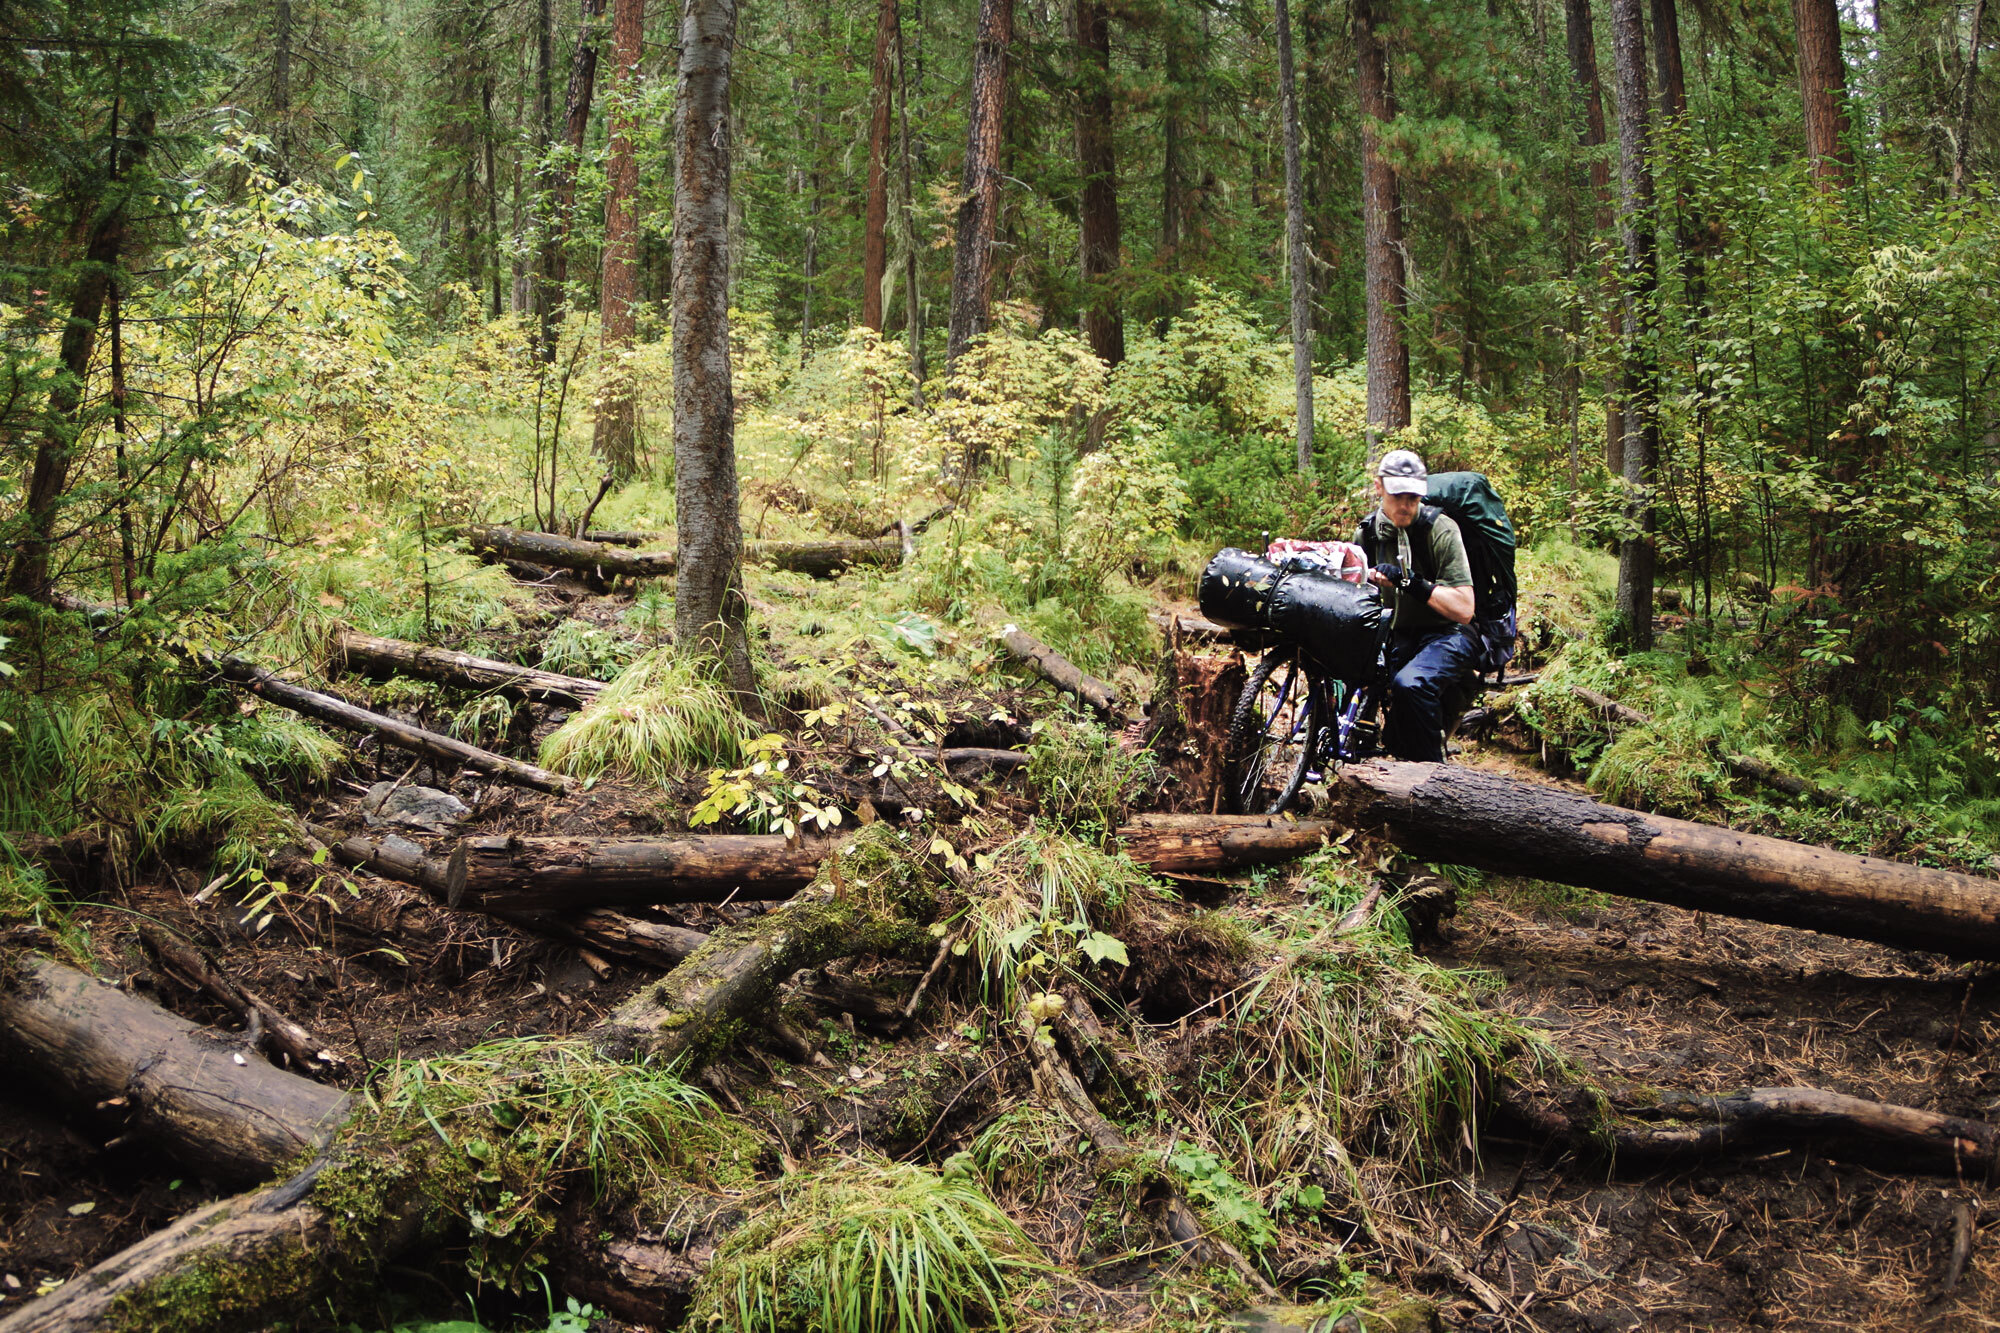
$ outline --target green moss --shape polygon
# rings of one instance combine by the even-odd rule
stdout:
[[[306,1237],[294,1231],[267,1237],[254,1256],[231,1250],[200,1255],[138,1291],[121,1296],[114,1304],[105,1328],[111,1333],[155,1333],[163,1329],[215,1329],[262,1326],[274,1312],[301,1305],[313,1295],[325,1269],[311,1257]]]

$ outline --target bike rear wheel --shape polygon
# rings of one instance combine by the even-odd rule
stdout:
[[[1311,766],[1321,723],[1308,673],[1295,648],[1278,648],[1265,655],[1250,675],[1232,717],[1229,738],[1229,761],[1225,777],[1229,806],[1238,814],[1273,814],[1281,812],[1295,799]]]

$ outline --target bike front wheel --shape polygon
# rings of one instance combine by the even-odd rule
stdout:
[[[1233,713],[1229,736],[1229,762],[1225,771],[1226,795],[1233,812],[1245,814],[1280,814],[1295,799],[1311,766],[1321,723],[1307,671],[1294,648],[1278,648],[1268,653],[1251,673]]]

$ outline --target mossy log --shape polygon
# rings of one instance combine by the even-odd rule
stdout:
[[[1510,1090],[1500,1102],[1504,1113],[1533,1130],[1580,1152],[1655,1165],[1663,1161],[1807,1146],[1910,1170],[1991,1177],[2000,1159],[2000,1129],[1990,1123],[1813,1088],[1764,1086],[1715,1096],[1685,1093],[1613,1097],[1607,1107],[1576,1089],[1561,1095]]]
[[[428,731],[324,693],[288,682],[264,667],[241,658],[224,656],[206,662],[217,674],[274,703],[321,722],[344,729],[372,733],[384,743],[456,767],[462,767],[504,781],[552,793],[565,793],[574,785],[569,779],[548,770],[477,747],[452,737]]]
[[[357,674],[401,674],[541,701],[580,705],[595,697],[603,688],[602,682],[535,669],[440,648],[343,630],[334,637],[334,660]]]
[[[1110,718],[1122,718],[1117,691],[1108,683],[1086,673],[1048,645],[1016,626],[1009,623],[1002,631],[1000,637],[1009,654],[1057,687]]]
[[[606,577],[655,578],[675,574],[678,554],[671,551],[640,552],[603,542],[589,541],[495,525],[469,525],[464,531],[473,551]],[[743,548],[746,560],[818,578],[831,578],[856,565],[893,566],[901,561],[903,549],[899,539],[868,541],[792,542],[750,543]],[[613,534],[626,538],[640,534]]]
[[[453,908],[501,913],[577,910],[600,907],[786,898],[811,881],[835,841],[815,840],[793,845],[777,835],[715,835],[667,837],[483,836],[460,839],[444,874],[445,901]],[[1336,823],[1275,816],[1142,815],[1117,832],[1127,852],[1138,863],[1163,874],[1201,874],[1285,861],[1305,855],[1342,830]],[[434,864],[408,868],[428,883]]]
[[[1420,857],[1532,877],[1709,912],[1976,960],[2000,960],[2000,881],[1862,856],[1608,806],[1580,794],[1458,766],[1373,761],[1343,769],[1337,798],[1347,817],[1358,827],[1384,827],[1391,838]]]
[[[723,928],[665,977],[647,985],[607,1016],[592,1032],[599,1049],[611,1058],[702,1059],[728,1042],[743,1016],[761,1011],[774,999],[781,984],[796,971],[856,953],[926,957],[935,945],[918,916],[858,898],[825,879],[777,909],[742,924]]]
[[[45,959],[28,956],[9,961],[0,977],[0,1043],[10,1069],[56,1100],[87,1115],[95,1110],[116,1116],[113,1132],[134,1134],[168,1146],[175,1159],[225,1184],[239,1185],[267,1179],[278,1166],[319,1145],[348,1112],[349,1099],[339,1091],[272,1067],[260,1057],[244,1055],[243,1043],[209,1035],[194,1024],[97,979]]]
[[[1829,790],[1756,757],[1744,754],[1724,753],[1720,759],[1733,776],[1758,784],[1785,796],[1835,810],[1854,818],[1881,818],[1888,814],[1879,808]],[[1569,694],[1596,712],[1611,729],[1649,726],[1653,720],[1650,715],[1601,693],[1579,686],[1570,686]],[[1897,824],[1908,825],[1899,816],[1887,815]]]

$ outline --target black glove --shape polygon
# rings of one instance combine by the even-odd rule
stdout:
[[[1372,572],[1382,576],[1393,586],[1400,588],[1405,586],[1408,576],[1397,562],[1384,562],[1374,566]]]
[[[1412,574],[1402,586],[1401,591],[1406,595],[1414,599],[1419,606],[1427,606],[1436,585],[1433,582]]]

